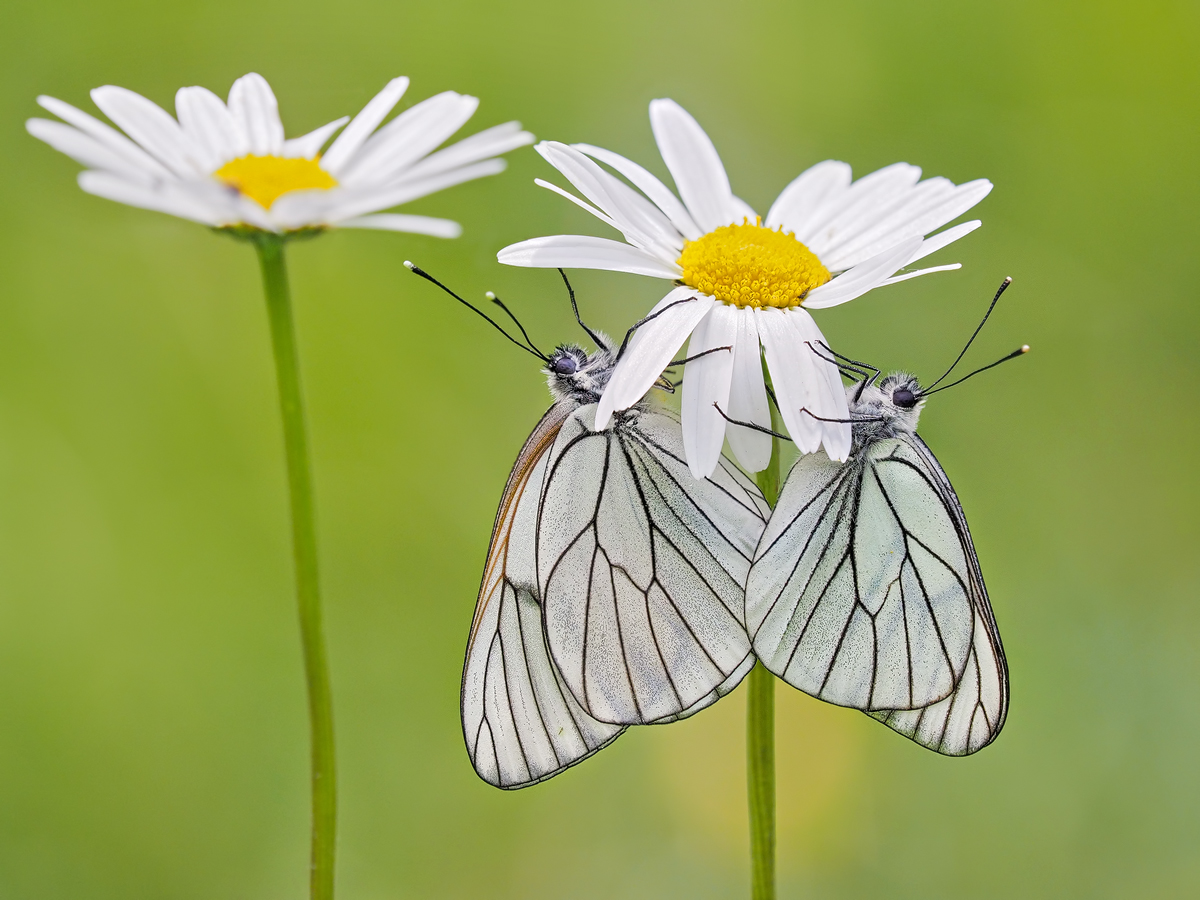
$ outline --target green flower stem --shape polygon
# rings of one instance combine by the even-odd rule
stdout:
[[[312,900],[333,900],[336,823],[336,779],[331,687],[322,624],[314,517],[313,491],[294,325],[284,254],[285,238],[261,234],[254,239],[261,266],[273,345],[283,425],[292,525],[293,550],[302,647],[306,676],[310,719],[312,815],[310,890]]]
[[[776,900],[776,809],[774,720],[775,677],[761,662],[757,662],[748,677],[747,734],[747,770],[750,829],[752,894],[753,900]],[[768,504],[773,508],[777,501],[781,478],[780,440],[773,437],[771,458],[766,469],[757,474],[757,483]],[[781,424],[776,410],[772,407],[773,430],[781,431]],[[764,377],[770,382],[764,366]]]

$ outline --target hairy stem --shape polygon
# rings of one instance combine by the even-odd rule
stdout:
[[[295,578],[310,719],[312,815],[310,893],[312,900],[333,900],[336,820],[336,784],[331,687],[322,626],[311,471],[294,326],[284,253],[284,238],[265,234],[255,240],[261,266],[274,353],[283,426],[291,516]]]

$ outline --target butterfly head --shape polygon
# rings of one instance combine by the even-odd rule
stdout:
[[[880,438],[887,437],[903,432],[915,433],[921,410],[924,404],[924,396],[916,378],[906,373],[898,372],[884,377],[877,385],[851,386],[848,390],[851,418],[865,420],[854,426],[855,435],[870,432],[872,436]]]
[[[543,370],[547,377],[549,389],[556,400],[570,400],[580,404],[597,402],[611,375],[614,366],[613,353],[606,346],[590,355],[580,346],[573,344],[559,345],[550,355]]]

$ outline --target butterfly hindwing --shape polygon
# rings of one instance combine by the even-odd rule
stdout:
[[[548,412],[523,447],[505,489],[496,520],[468,646],[462,684],[461,711],[467,750],[480,777],[497,787],[518,788],[541,781],[578,762],[615,740],[624,728],[595,720],[580,707],[559,675],[548,653],[536,590],[534,532],[550,449],[571,408],[558,404]]]
[[[947,755],[966,755],[977,751],[996,738],[1006,719],[1009,696],[1007,663],[968,527],[957,496],[933,454],[919,437],[914,435],[910,449],[921,459],[930,477],[938,486],[949,507],[962,539],[970,571],[969,585],[974,611],[972,644],[963,673],[954,692],[947,698],[924,709],[875,711],[871,715],[898,732],[931,749]]]
[[[732,688],[750,666],[750,646],[742,625],[745,577],[768,511],[753,484],[725,459],[710,479],[694,480],[685,462],[678,419],[670,413],[638,407],[620,415],[606,432],[593,432],[595,406],[577,409],[565,422],[553,446],[538,523],[537,566],[549,647],[564,679],[578,702],[599,720],[623,724],[643,724],[681,717]]]

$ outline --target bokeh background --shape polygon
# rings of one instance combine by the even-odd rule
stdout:
[[[939,257],[965,268],[882,290],[818,317],[843,352],[930,377],[957,353],[1003,275],[1016,281],[969,359],[982,364],[1027,341],[1034,353],[931,401],[921,428],[955,482],[969,515],[1012,667],[1013,703],[1005,733],[977,758],[941,759],[860,715],[778,689],[779,847],[782,897],[1179,897],[1200,894],[1200,521],[1197,516],[1200,8],[1184,2],[644,3],[278,2],[13,0],[0,39],[0,897],[189,900],[303,897],[307,848],[306,721],[290,573],[280,435],[265,315],[252,251],[193,224],[99,200],[75,188],[76,165],[23,132],[43,91],[90,109],[89,87],[124,84],[169,107],[178,85],[205,84],[223,94],[236,76],[256,69],[274,84],[291,135],[358,108],[396,73],[414,79],[404,106],[449,87],[484,98],[472,130],[517,117],[541,137],[594,142],[630,155],[662,174],[645,113],[649,99],[671,95],[712,133],[739,193],[762,211],[801,168],[833,156],[862,174],[899,159],[959,181],[986,175],[998,186],[978,210],[986,226]],[[582,767],[526,792],[500,793],[475,778],[462,747],[457,705],[461,657],[496,503],[513,457],[549,399],[531,360],[401,267],[409,257],[475,297],[490,287],[509,299],[540,343],[579,338],[555,273],[500,268],[495,250],[524,236],[604,228],[531,182],[555,174],[527,148],[502,176],[451,190],[407,209],[462,220],[461,241],[350,231],[293,246],[291,261],[313,441],[342,778],[341,898],[738,897],[748,894],[742,691],[682,725],[634,731]],[[576,280],[587,317],[620,332],[662,294],[660,282],[584,272]]]

